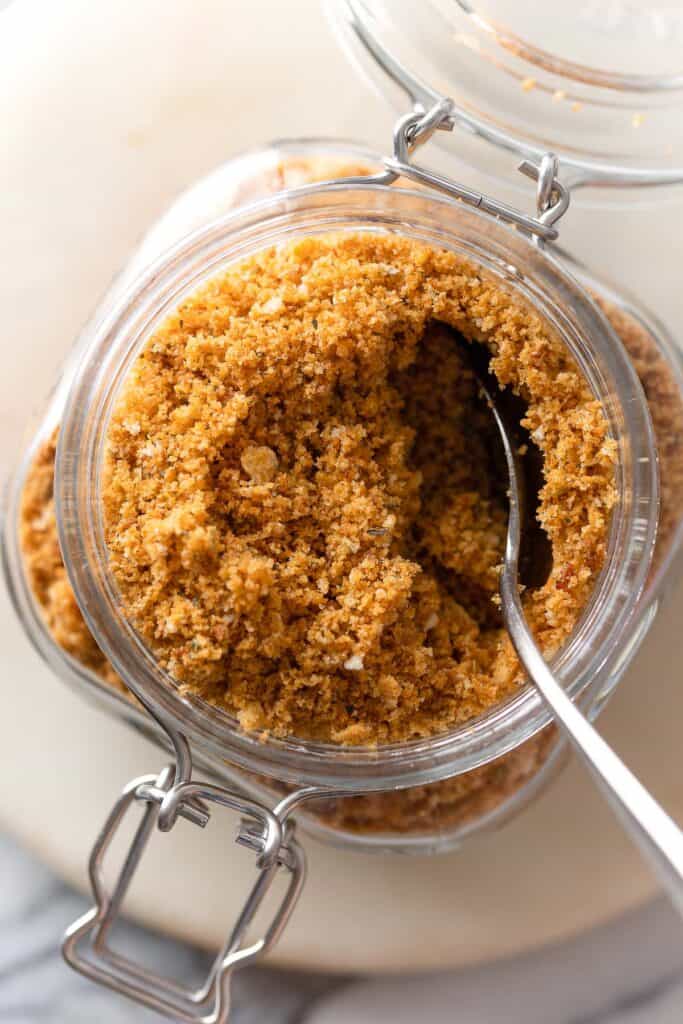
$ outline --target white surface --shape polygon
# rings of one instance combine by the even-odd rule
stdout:
[[[0,113],[4,135],[0,177],[4,371],[0,378],[0,439],[3,467],[9,463],[28,412],[46,391],[62,354],[135,241],[181,187],[240,149],[275,136],[320,133],[380,138],[392,117],[352,79],[323,24],[314,0],[278,6],[260,0],[244,5],[218,0],[149,0],[91,4],[82,0],[21,0],[4,13],[0,38]],[[503,833],[479,841],[458,855],[424,860],[366,857],[310,845],[311,875],[304,897],[277,955],[278,961],[336,968],[399,968],[463,964],[508,954],[578,931],[635,904],[651,892],[653,883],[577,767],[573,765],[552,791]],[[22,636],[3,595],[0,621],[5,687],[0,729],[4,763],[0,781],[0,818],[70,880],[83,884],[86,850],[119,788],[134,773],[156,769],[160,756],[138,737],[90,709],[49,676]],[[134,916],[205,944],[217,943],[246,883],[247,864],[233,847],[231,822],[220,818],[205,835],[184,826],[155,845],[131,904]],[[657,623],[637,664],[604,717],[605,731],[672,812],[683,818],[680,761],[682,631],[678,627],[683,592]],[[621,222],[615,247],[615,219],[577,210],[568,229],[594,261],[633,283],[670,318],[680,314],[680,298],[673,287],[683,231],[668,231],[666,251],[673,265],[668,279],[643,252],[661,252],[657,224],[638,212]],[[295,42],[299,56],[292,65],[286,55]],[[669,206],[668,225],[681,213]]]

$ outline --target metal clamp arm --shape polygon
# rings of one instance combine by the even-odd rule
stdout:
[[[427,142],[437,130],[453,131],[452,100],[441,96],[428,110],[419,109],[405,115],[396,122],[393,141],[393,155],[382,158],[384,170],[371,176],[357,176],[335,179],[336,184],[350,184],[369,183],[390,185],[402,178],[438,191],[498,218],[529,234],[541,244],[558,239],[559,233],[555,225],[568,209],[570,201],[570,192],[557,178],[558,166],[557,156],[550,153],[545,154],[538,165],[529,160],[523,160],[518,166],[519,171],[537,181],[536,216],[529,215],[493,197],[468,187],[447,176],[439,174],[413,162],[412,155],[417,148]]]
[[[208,783],[181,782],[174,786],[175,768],[169,765],[158,776],[144,776],[129,783],[115,803],[93,847],[88,865],[94,906],[67,930],[62,949],[67,963],[85,976],[169,1017],[191,1024],[224,1024],[230,1007],[229,988],[231,972],[264,954],[277,941],[296,904],[305,878],[305,856],[294,836],[294,827],[282,816],[239,794]],[[201,827],[208,821],[210,803],[228,807],[240,813],[243,822],[236,840],[256,851],[258,874],[225,944],[214,961],[203,984],[198,989],[188,990],[112,951],[106,940],[119,914],[125,896],[155,826],[168,831],[179,813]],[[143,814],[112,890],[107,889],[102,868],[111,842],[134,803],[143,804]],[[262,937],[247,945],[246,934],[281,869],[289,875],[288,884]]]

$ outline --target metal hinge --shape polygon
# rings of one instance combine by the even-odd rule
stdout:
[[[321,794],[316,790],[301,790],[271,810],[239,794],[209,783],[185,781],[175,784],[176,767],[168,766],[157,776],[141,776],[127,785],[114,805],[94,845],[89,862],[89,875],[95,905],[66,931],[62,949],[67,963],[86,977],[171,1018],[191,1024],[225,1024],[230,1006],[230,981],[232,972],[264,955],[276,943],[297,902],[305,877],[305,858],[288,817],[296,802]],[[200,988],[186,989],[112,950],[107,940],[120,912],[122,903],[155,826],[168,832],[179,815],[202,827],[209,821],[209,804],[223,805],[241,814],[241,823],[236,841],[256,852],[257,875],[230,933]],[[127,813],[136,803],[143,806],[142,816],[112,890],[105,885],[103,869],[106,854]],[[247,943],[247,932],[276,878],[284,870],[289,880],[261,937]]]
[[[417,109],[401,117],[395,125],[393,141],[393,155],[381,158],[385,170],[368,177],[352,177],[340,179],[336,183],[356,183],[363,181],[375,184],[390,185],[403,178],[436,190],[496,217],[524,231],[542,243],[556,240],[559,233],[554,226],[569,208],[570,191],[558,178],[558,158],[552,153],[545,153],[538,164],[526,159],[517,166],[520,172],[536,181],[536,216],[528,215],[507,204],[468,187],[447,176],[438,174],[413,162],[412,156],[416,149],[423,145],[439,130],[451,131],[454,127],[453,104],[449,98],[441,98],[428,110]]]

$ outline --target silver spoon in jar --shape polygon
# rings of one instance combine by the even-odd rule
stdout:
[[[491,374],[471,364],[494,418],[502,441],[509,480],[509,514],[505,554],[500,580],[501,609],[504,623],[520,662],[528,677],[552,712],[556,722],[593,775],[596,782],[627,832],[651,864],[679,912],[683,915],[683,832],[621,760],[567,695],[555,678],[536,643],[525,617],[519,593],[519,567],[525,499],[524,478],[514,432],[502,408],[501,392]]]

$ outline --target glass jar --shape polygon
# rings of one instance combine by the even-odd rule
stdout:
[[[291,238],[337,230],[392,232],[459,252],[535,309],[572,354],[602,405],[618,450],[618,504],[613,518],[607,562],[589,604],[552,666],[571,696],[593,716],[603,707],[650,626],[681,546],[679,445],[683,426],[683,378],[678,352],[659,324],[634,303],[543,242],[554,237],[550,202],[539,194],[538,216],[528,217],[444,179],[435,180],[411,163],[405,122],[390,160],[356,146],[322,141],[280,143],[225,165],[183,196],[150,232],[82,335],[12,480],[5,520],[5,566],[15,605],[33,641],[52,667],[79,691],[157,739],[173,752],[176,772],[134,781],[115,807],[94,850],[91,864],[97,907],[70,932],[66,955],[80,968],[144,1001],[150,981],[104,961],[96,939],[97,961],[77,959],[76,944],[89,930],[103,940],[127,884],[126,867],[112,895],[106,895],[99,875],[101,859],[118,822],[134,800],[144,804],[145,815],[128,862],[134,866],[152,824],[171,828],[178,813],[202,825],[211,801],[237,808],[252,824],[242,828],[237,840],[255,849],[261,870],[254,899],[258,904],[281,863],[292,875],[289,890],[255,956],[274,940],[292,908],[302,880],[301,850],[283,824],[294,809],[301,827],[329,841],[360,849],[439,852],[516,814],[552,776],[562,752],[539,696],[529,687],[476,720],[441,736],[377,749],[348,748],[251,736],[214,708],[182,695],[142,644],[122,612],[108,572],[99,512],[99,469],[108,416],[123,377],[156,324],[203,281],[251,253]],[[89,630],[133,698],[107,684],[54,641],[33,592],[21,546],[21,503],[31,464],[59,426],[54,498],[64,564]],[[307,186],[278,178],[283,163],[314,160],[363,165],[377,171],[374,180],[347,180]],[[231,945],[212,981],[212,994],[238,954]],[[398,173],[429,187],[421,191],[392,184]],[[192,761],[215,780],[203,785],[191,781]],[[151,1006],[177,1012],[158,991]],[[658,459],[661,468],[662,513],[659,517]],[[549,192],[560,193],[553,167]],[[283,191],[261,200],[275,185]]]
[[[16,606],[32,640],[49,663],[70,683],[77,686],[89,697],[96,700],[146,731],[154,730],[154,725],[137,705],[103,682],[96,674],[57,644],[48,629],[27,577],[20,541],[21,505],[27,474],[38,452],[64,418],[66,396],[71,392],[71,406],[90,416],[95,415],[96,404],[90,394],[74,391],[72,365],[78,361],[82,351],[93,352],[92,338],[105,312],[108,320],[121,302],[126,310],[131,301],[127,286],[140,277],[173,237],[183,238],[188,231],[208,218],[213,230],[224,232],[212,242],[229,263],[234,236],[240,257],[258,247],[291,235],[319,230],[317,218],[329,217],[332,211],[340,226],[347,223],[351,228],[371,223],[392,225],[392,216],[407,234],[409,223],[401,206],[417,214],[431,206],[437,211],[425,231],[437,231],[433,218],[443,216],[443,199],[425,195],[405,197],[403,192],[380,185],[366,194],[371,202],[365,219],[354,210],[361,194],[356,186],[316,188],[308,198],[305,194],[283,195],[267,204],[217,222],[210,219],[220,212],[221,202],[227,209],[246,194],[249,198],[271,189],[274,174],[279,186],[284,163],[298,182],[298,167],[310,166],[311,161],[319,161],[322,167],[332,160],[337,167],[355,163],[372,168],[380,165],[381,158],[357,146],[334,144],[323,141],[280,143],[229,163],[187,192],[149,233],[131,262],[113,287],[99,315],[77,346],[45,413],[12,479],[6,521],[6,561],[9,581]],[[442,815],[431,813],[427,827],[418,810],[409,824],[399,822],[399,815],[394,812],[395,831],[379,829],[373,819],[377,801],[370,803],[363,815],[363,800],[346,802],[349,808],[348,820],[350,827],[344,825],[345,815],[337,807],[324,806],[314,815],[310,813],[302,815],[307,828],[336,840],[363,848],[368,846],[406,850],[447,849],[459,843],[465,834],[499,823],[524,804],[525,800],[539,789],[538,771],[548,760],[555,747],[554,736],[536,736],[547,724],[547,716],[528,718],[518,714],[521,708],[506,708],[501,720],[497,709],[492,733],[488,734],[488,723],[479,723],[486,730],[480,733],[467,727],[456,745],[463,752],[463,761],[448,762],[447,775],[461,780],[451,794],[446,793]],[[655,361],[660,373],[657,379],[661,384],[663,373],[672,390],[664,421],[658,414],[662,406],[655,402],[651,407],[659,428],[657,442],[660,453],[664,448],[675,449],[679,434],[672,409],[680,400],[679,384],[680,374],[678,353],[661,326],[655,324],[650,316],[571,261],[567,254],[562,254],[562,264],[572,266],[575,277],[610,309],[642,328],[638,341],[641,346],[649,339],[651,348],[645,355],[648,363]],[[487,221],[485,233],[479,215],[461,206],[447,207],[450,216],[456,216],[452,245],[483,263],[492,259],[491,268],[506,281],[514,280],[521,287],[526,276],[537,272],[538,265],[548,266],[549,256],[542,256],[521,237],[512,235],[504,227],[500,232]],[[253,792],[264,793],[263,776],[272,776],[284,783],[306,781],[337,785],[335,762],[346,760],[343,751],[333,747],[329,777],[319,774],[325,761],[314,755],[313,775],[302,775],[302,751],[298,743],[293,753],[293,768],[287,769],[287,749],[282,751],[283,763],[277,753],[270,764],[262,744],[251,745],[248,741],[246,750],[242,749],[242,734],[238,732],[233,738],[237,743],[237,750],[232,756],[235,765],[254,774],[248,784]],[[431,751],[418,756],[424,765],[414,777],[385,775],[388,765],[379,766],[380,783],[363,777],[363,762],[373,775],[379,763],[375,753],[356,762],[355,753],[348,758],[353,765],[354,785],[365,791],[400,785],[428,784],[443,776]],[[657,571],[648,582],[646,603],[641,597],[641,610],[655,599],[663,582],[671,576],[670,564],[678,545],[678,534],[675,530],[665,538],[660,534],[656,557]],[[67,565],[85,566],[82,530],[78,519],[69,520],[71,547],[65,550]],[[625,646],[616,668],[609,676],[609,685],[595,677],[591,684],[605,694],[620,675],[636,648],[641,636],[637,631],[633,635],[634,643]],[[200,742],[197,759],[215,772],[233,780],[233,775],[220,753],[223,743],[220,739],[215,757],[205,756],[211,748]],[[174,295],[193,287],[185,279],[187,257],[177,255],[169,272],[169,285]],[[485,805],[485,812],[474,813],[467,805],[466,775],[479,772],[483,766],[491,766],[491,775],[499,778],[499,786],[485,785],[489,773],[482,773],[473,779],[473,805]],[[197,264],[191,264],[194,284],[206,274],[215,273],[218,265],[213,260],[203,267],[204,255],[197,255]],[[574,331],[588,337],[605,334],[604,322],[597,328],[594,319],[574,325]],[[121,676],[134,679],[140,673],[139,652],[134,646],[133,663],[122,667]],[[102,360],[114,357],[114,346],[108,338],[103,352],[98,353],[92,366],[98,369]],[[568,670],[577,680],[577,696],[591,681],[593,663],[581,681],[572,667]],[[124,631],[112,636],[113,662],[117,667]],[[103,612],[107,622],[118,617],[120,629],[124,626],[116,602]],[[105,379],[114,389],[114,383],[125,370],[125,366],[116,369],[116,377],[109,361]],[[87,615],[93,615],[92,608],[101,603],[101,597],[87,594]],[[505,763],[498,760],[507,756],[510,763],[510,778],[500,785]],[[333,205],[318,214],[317,209],[328,192]],[[161,304],[156,311],[151,306],[150,319],[161,317],[168,304]],[[529,710],[538,702],[526,693],[524,710]],[[161,278],[161,264],[157,263],[152,273],[157,284]],[[433,792],[421,792],[412,797],[428,801]],[[498,804],[490,789],[502,791],[503,796]],[[94,468],[86,469],[82,458],[77,461],[84,473],[95,472]],[[97,497],[91,497],[88,506],[91,511],[97,507]],[[603,346],[613,346],[613,339],[607,332]],[[573,643],[586,649],[582,634]],[[496,741],[490,750],[485,740],[487,735]],[[544,777],[551,775],[552,762],[544,769]],[[499,234],[497,251],[492,247],[495,233]],[[420,221],[416,219],[415,234],[420,237]],[[77,450],[81,451],[81,436],[74,441]],[[530,258],[535,261],[536,270],[526,263]],[[101,561],[97,572],[107,574]],[[572,301],[575,313],[579,308],[575,297]],[[168,684],[165,680],[161,694],[166,694]],[[329,825],[330,820],[341,823],[334,827]],[[608,392],[604,392],[603,400],[608,403]],[[516,251],[512,246],[522,246],[522,251]],[[271,217],[275,226],[269,229]],[[199,238],[206,234],[200,228]],[[552,311],[544,315],[551,319]],[[400,750],[401,762],[405,752]],[[59,485],[56,496],[59,503]],[[98,634],[103,626],[97,625]],[[365,819],[365,829],[360,824]]]

